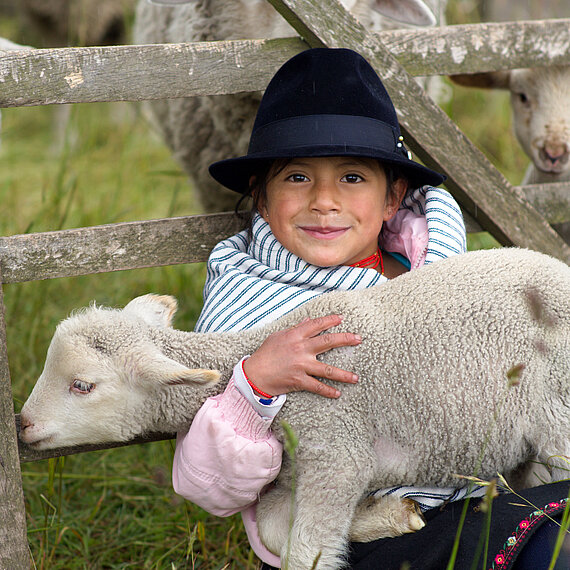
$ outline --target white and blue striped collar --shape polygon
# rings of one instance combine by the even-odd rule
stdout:
[[[385,282],[386,278],[373,269],[352,268],[347,266],[321,267],[311,265],[284,248],[274,236],[268,224],[258,215],[254,215],[251,231],[245,230],[221,242],[213,249],[208,262],[208,273],[204,291],[204,306],[195,330],[201,332],[242,330],[258,326],[275,320],[320,294],[336,290],[364,289]],[[426,218],[429,237],[425,262],[427,263],[465,251],[465,231],[460,210],[451,196],[442,188],[424,187],[407,194],[401,207]]]

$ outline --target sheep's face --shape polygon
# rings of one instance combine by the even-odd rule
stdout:
[[[514,128],[519,142],[538,170],[563,178],[570,175],[570,67],[560,67],[524,69],[513,70],[510,74],[509,88],[511,92]]]
[[[21,412],[21,439],[26,443],[40,449],[52,447],[123,440],[124,421],[128,408],[139,407],[145,395],[142,391],[135,390],[126,373],[126,368],[109,355],[105,356],[94,346],[89,346],[89,340],[82,336],[68,336],[58,329],[49,347],[44,369]]]
[[[165,356],[150,340],[149,331],[164,317],[154,295],[134,299],[124,310],[97,309],[93,307],[85,312],[71,317],[59,325],[49,347],[44,369],[30,396],[22,408],[20,437],[22,441],[38,449],[128,440],[148,429],[140,422],[141,413],[150,397],[166,386],[193,383],[202,384],[218,381],[219,375],[216,371],[189,369]]]

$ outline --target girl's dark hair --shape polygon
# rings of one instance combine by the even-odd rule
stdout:
[[[261,201],[265,199],[268,182],[282,171],[290,161],[292,159],[277,159],[262,163],[251,177],[251,181],[247,193],[244,193],[236,204],[235,213],[246,222],[251,237],[252,228],[251,224],[254,214],[259,211]],[[240,210],[244,204],[251,202],[249,211],[245,213]]]

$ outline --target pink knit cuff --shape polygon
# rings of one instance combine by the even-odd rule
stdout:
[[[227,421],[233,425],[236,433],[254,441],[265,440],[269,438],[271,434],[270,429],[272,422],[270,418],[264,418],[256,411],[242,394],[237,389],[232,378],[223,394],[216,397],[221,412]]]

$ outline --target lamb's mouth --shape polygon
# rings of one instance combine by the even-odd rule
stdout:
[[[57,447],[57,445],[54,445],[53,442],[54,437],[53,436],[49,436],[29,442],[24,439],[20,438],[23,443],[29,448],[35,450],[50,449],[48,448]]]
[[[554,159],[551,158],[541,149],[538,154],[538,159],[535,163],[535,165],[541,172],[552,174],[559,174],[567,169],[569,165],[569,154],[567,153]]]
[[[542,163],[540,165],[536,165],[537,169],[544,173],[554,175],[559,174],[567,170],[567,164],[559,162],[554,164]]]

